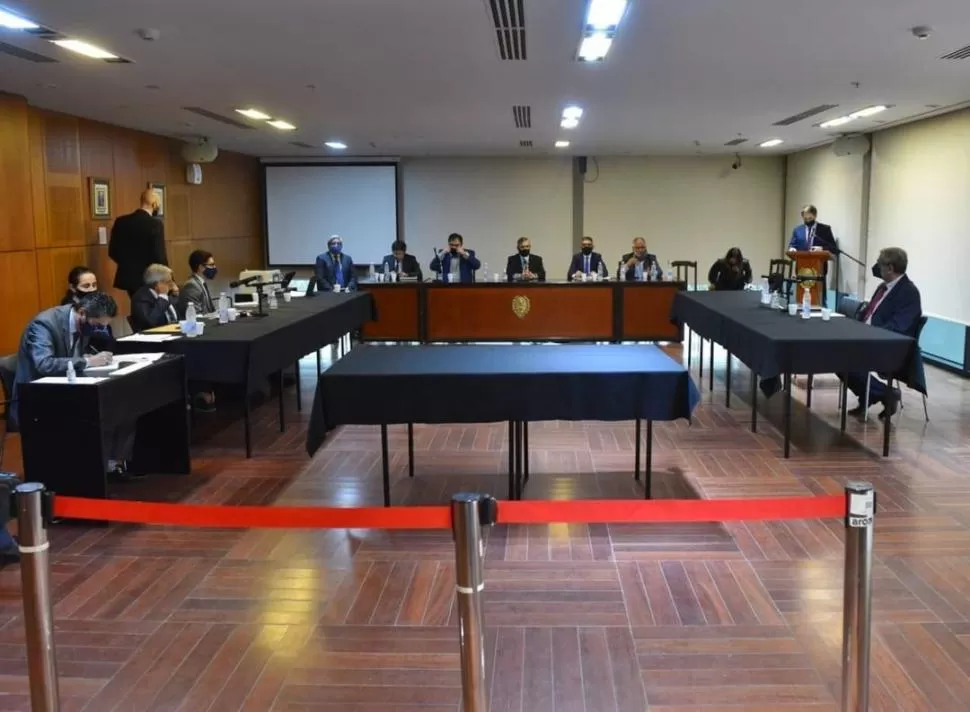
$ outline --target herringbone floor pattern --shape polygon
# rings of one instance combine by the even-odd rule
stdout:
[[[296,532],[54,527],[53,584],[63,710],[156,711],[458,712],[460,705],[452,544],[447,533],[347,531]],[[494,712],[688,712],[835,711],[840,687],[842,532],[838,521],[800,521],[787,523],[498,527],[488,535],[486,577],[487,657],[491,706]],[[748,371],[735,363],[733,408],[724,407],[724,361],[719,360],[714,394],[706,389],[694,422],[656,426],[655,495],[661,497],[750,497],[836,493],[852,477],[874,481],[879,495],[874,596],[872,710],[966,711],[970,694],[970,384],[938,371],[930,372],[931,423],[925,425],[918,395],[907,394],[891,457],[883,460],[878,422],[850,423],[850,437],[840,438],[832,379],[818,381],[812,411],[795,407],[793,457],[781,458],[780,402],[762,403],[758,434],[751,434]],[[117,488],[116,496],[230,504],[318,503],[346,506],[381,502],[377,428],[344,428],[312,462],[302,452],[307,413],[297,414],[290,392],[290,428],[280,435],[273,401],[256,411],[257,457],[242,459],[239,424],[204,426],[194,449],[195,474],[186,479],[160,478]],[[632,478],[633,424],[543,423],[531,425],[532,473],[525,497],[570,499],[643,496]],[[393,496],[395,503],[443,503],[457,490],[477,490],[505,496],[504,425],[416,427],[417,477],[408,479],[404,428],[392,428]],[[0,576],[0,710],[29,710],[18,570],[9,566]],[[305,404],[310,400],[314,361],[305,361]],[[4,464],[16,468],[16,441]]]

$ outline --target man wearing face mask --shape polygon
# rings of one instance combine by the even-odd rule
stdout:
[[[579,253],[573,256],[567,275],[567,281],[580,280],[584,278],[588,279],[593,275],[601,273],[605,279],[608,275],[608,271],[600,253],[594,251],[594,240],[588,236],[584,236],[581,241],[581,249]]]
[[[859,313],[858,318],[869,325],[914,337],[922,314],[920,292],[906,274],[908,263],[907,253],[900,248],[890,247],[880,251],[878,259],[872,268],[873,275],[882,281],[875,291],[867,306]],[[886,407],[879,417],[892,416],[896,411],[899,400],[898,388],[891,395],[885,384],[876,377],[869,380],[869,403],[883,402]],[[849,373],[846,379],[847,387],[861,399],[857,407],[848,412],[853,415],[862,415],[866,410],[865,396],[868,373]]]
[[[817,208],[810,204],[803,207],[801,214],[803,224],[795,227],[789,242],[788,250],[790,253],[817,250],[824,250],[836,255],[839,249],[830,226],[823,223],[817,222]],[[827,307],[827,291],[828,262],[826,261],[823,267],[823,276],[827,280],[823,283],[822,296],[822,304]]]
[[[117,265],[113,287],[126,291],[131,298],[142,285],[142,277],[146,268],[152,264],[168,264],[164,238],[164,223],[156,216],[159,209],[159,201],[153,190],[147,188],[141,195],[141,204],[139,209],[130,214],[119,217],[112,227],[109,245],[109,256]]]
[[[194,305],[197,315],[212,314],[216,309],[208,284],[217,277],[217,267],[213,254],[204,250],[195,250],[190,254],[188,262],[190,268],[191,276],[182,286],[179,292],[177,310],[179,317],[183,318],[190,303]]]
[[[318,290],[323,291],[332,291],[338,284],[341,290],[357,290],[357,282],[354,272],[354,264],[352,258],[348,255],[343,253],[343,239],[338,235],[332,235],[327,242],[328,251],[316,257],[315,272]]]
[[[506,273],[508,282],[519,281],[534,281],[545,282],[546,275],[541,256],[531,254],[531,243],[528,237],[520,237],[517,241],[517,254],[508,257]]]
[[[475,283],[475,271],[479,269],[481,265],[473,250],[465,249],[463,245],[463,236],[457,233],[451,233],[448,239],[448,250],[436,254],[430,265],[430,269],[441,276],[442,281],[449,283]]]

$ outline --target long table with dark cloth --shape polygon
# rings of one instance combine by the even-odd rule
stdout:
[[[320,375],[307,436],[307,453],[312,456],[322,445],[328,432],[341,425],[377,425],[381,426],[384,497],[385,506],[390,504],[387,427],[392,424],[409,424],[409,474],[413,476],[412,424],[509,422],[509,499],[520,498],[524,481],[528,480],[528,422],[558,420],[637,421],[635,477],[639,481],[641,420],[647,420],[645,497],[650,497],[652,446],[652,422],[689,418],[700,396],[684,367],[653,345],[563,345],[361,345]]]
[[[297,298],[288,303],[281,302],[278,309],[268,311],[265,317],[247,316],[225,325],[212,320],[207,321],[203,335],[192,338],[184,337],[162,342],[145,342],[120,339],[115,349],[119,353],[163,351],[184,356],[189,381],[232,385],[241,388],[244,396],[244,426],[247,458],[252,454],[250,423],[250,397],[268,376],[279,373],[280,385],[279,421],[281,431],[285,427],[282,394],[282,375],[285,368],[298,363],[299,359],[334,342],[376,316],[373,299],[366,293],[322,293],[310,298]],[[296,370],[298,408],[302,409],[298,366]]]
[[[515,341],[550,341],[563,342],[594,341],[681,341],[681,331],[669,318],[675,292],[687,288],[684,282],[582,282],[549,281],[528,283],[480,282],[469,284],[451,284],[439,282],[360,282],[360,289],[373,295],[378,317],[362,326],[363,341],[464,342]]]
[[[806,319],[760,305],[760,292],[680,292],[675,298],[672,317],[699,335],[721,345],[728,354],[726,374],[726,401],[730,404],[731,357],[736,356],[762,379],[783,377],[785,394],[784,437],[784,453],[787,458],[790,453],[791,400],[791,378],[793,374],[836,374],[844,376],[853,372],[872,372],[896,375],[903,369],[916,347],[915,339],[848,318],[838,317],[825,321],[818,317]],[[752,378],[752,429],[756,428],[757,378]],[[885,418],[883,455],[889,455],[890,419]],[[842,389],[842,428],[845,432],[846,389]]]

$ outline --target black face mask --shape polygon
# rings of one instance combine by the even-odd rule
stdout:
[[[159,213],[159,212],[158,208],[153,208],[152,212],[152,216],[155,217],[157,217]]]
[[[878,279],[883,279],[879,263],[878,262],[873,264],[871,270],[874,277]]]
[[[453,246],[450,250],[450,254],[453,255],[453,256],[458,254],[458,248],[454,247]]]
[[[530,253],[530,249],[526,248],[523,248],[518,250],[520,256],[524,257],[528,257]]]
[[[585,247],[585,246],[581,248],[581,253],[584,255],[589,255],[592,253],[593,249],[590,245],[590,247]]]
[[[804,220],[805,225],[810,227],[815,223],[815,219],[811,218]]]

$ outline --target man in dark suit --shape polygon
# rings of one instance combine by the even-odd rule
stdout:
[[[178,317],[175,306],[178,300],[179,290],[173,279],[173,274],[170,268],[161,264],[151,264],[145,271],[143,277],[143,286],[132,295],[131,314],[131,326],[134,331],[138,332],[178,322]]]
[[[131,298],[141,287],[144,271],[151,264],[168,264],[164,238],[164,226],[161,220],[156,217],[159,207],[158,198],[150,188],[141,194],[141,205],[139,209],[130,214],[119,217],[112,227],[109,245],[109,256],[117,265],[113,287],[125,290]]]
[[[907,275],[908,257],[905,251],[900,248],[891,247],[881,250],[872,272],[882,280],[869,303],[859,314],[859,319],[872,326],[911,336],[915,336],[922,313],[920,291]],[[896,412],[899,400],[899,392],[896,388],[891,394],[883,382],[876,378],[870,378],[869,373],[849,373],[846,379],[847,386],[860,400],[859,405],[848,413],[855,415],[865,414],[869,403],[880,402],[884,403],[885,409],[879,418],[890,417]],[[869,381],[869,402],[865,402],[867,381]]]
[[[567,280],[570,281],[583,279],[584,274],[588,280],[592,275],[601,274],[605,279],[609,276],[607,268],[600,253],[594,251],[594,243],[592,237],[584,236],[581,241],[581,248],[579,253],[573,256],[567,275]]]
[[[633,251],[622,256],[622,269],[625,281],[660,281],[664,277],[656,255],[648,252],[645,239],[641,237],[635,237],[632,243]]]
[[[395,240],[391,246],[391,254],[384,257],[382,263],[382,268],[384,273],[395,272],[399,277],[413,277],[420,281],[422,280],[422,271],[416,257],[407,253],[407,246],[405,242],[400,240]]]
[[[507,262],[506,274],[508,282],[519,281],[536,281],[543,282],[547,279],[541,256],[531,254],[531,243],[528,237],[520,237],[517,241],[517,254],[509,256]]]
[[[210,314],[216,311],[217,307],[212,297],[207,283],[217,277],[217,266],[213,254],[204,250],[195,250],[190,254],[188,262],[191,272],[191,276],[178,291],[177,312],[180,318],[184,317],[189,304],[194,305],[197,315]]]
[[[817,222],[817,208],[813,205],[807,205],[803,207],[801,214],[804,224],[795,227],[789,242],[788,252],[803,251],[809,251],[813,249],[821,249],[835,253],[838,249],[830,225]]]
[[[357,289],[357,280],[354,274],[354,264],[351,257],[343,253],[343,240],[339,235],[334,235],[329,238],[327,245],[327,252],[316,256],[315,273],[317,280],[317,287],[319,291],[332,291],[337,284],[342,290],[352,291]]]
[[[448,239],[448,249],[442,253],[438,253],[430,264],[430,269],[441,276],[442,281],[447,282],[471,283],[475,282],[475,271],[482,267],[473,250],[465,249],[463,245],[463,236],[457,233],[451,233]]]

